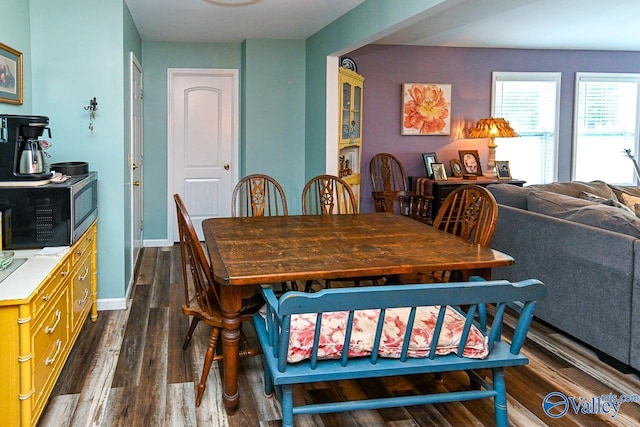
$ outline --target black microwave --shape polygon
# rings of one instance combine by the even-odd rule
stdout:
[[[50,246],[69,246],[76,242],[91,225],[97,217],[97,172],[89,172],[88,174],[73,176],[63,183],[52,183],[36,186],[26,186],[22,181],[20,186],[0,185],[0,212],[2,212],[2,249],[21,249],[40,248]]]

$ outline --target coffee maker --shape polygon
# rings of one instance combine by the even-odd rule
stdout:
[[[45,116],[7,115],[0,115],[0,181],[36,181],[50,179],[52,175],[45,163],[40,137],[47,131],[50,138],[49,118]]]

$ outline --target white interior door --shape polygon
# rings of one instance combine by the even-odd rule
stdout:
[[[131,136],[132,140],[131,145],[130,161],[131,175],[131,192],[132,208],[131,229],[132,240],[131,244],[132,250],[132,266],[135,266],[141,249],[143,245],[143,69],[136,57],[131,52],[131,101],[132,99],[131,112],[132,117],[131,124]]]
[[[168,234],[175,243],[178,239],[173,193],[181,194],[200,239],[203,240],[201,221],[213,217],[229,217],[231,212],[231,194],[238,177],[237,157],[238,149],[238,101],[239,91],[237,70],[203,69],[169,69],[169,112],[168,123],[170,202],[169,216],[171,229]]]

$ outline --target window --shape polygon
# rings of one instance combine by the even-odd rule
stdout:
[[[635,184],[635,179],[633,163],[624,154],[624,150],[629,148],[638,160],[638,91],[640,74],[626,74],[576,73],[576,92],[574,126],[574,146],[573,179],[583,181],[602,180],[606,182],[618,184]]]
[[[561,73],[527,72],[523,73],[507,72],[493,72],[492,116],[505,118],[521,137],[496,139],[496,159],[509,161],[513,178],[525,180],[529,184],[539,184],[555,181],[557,177],[557,165],[559,93]]]

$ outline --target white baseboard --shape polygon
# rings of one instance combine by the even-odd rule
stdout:
[[[127,307],[127,298],[106,298],[104,299],[98,299],[97,304],[97,311],[120,310],[125,310]]]
[[[145,239],[143,242],[143,246],[146,247],[162,247],[173,246],[174,242],[168,239]]]

